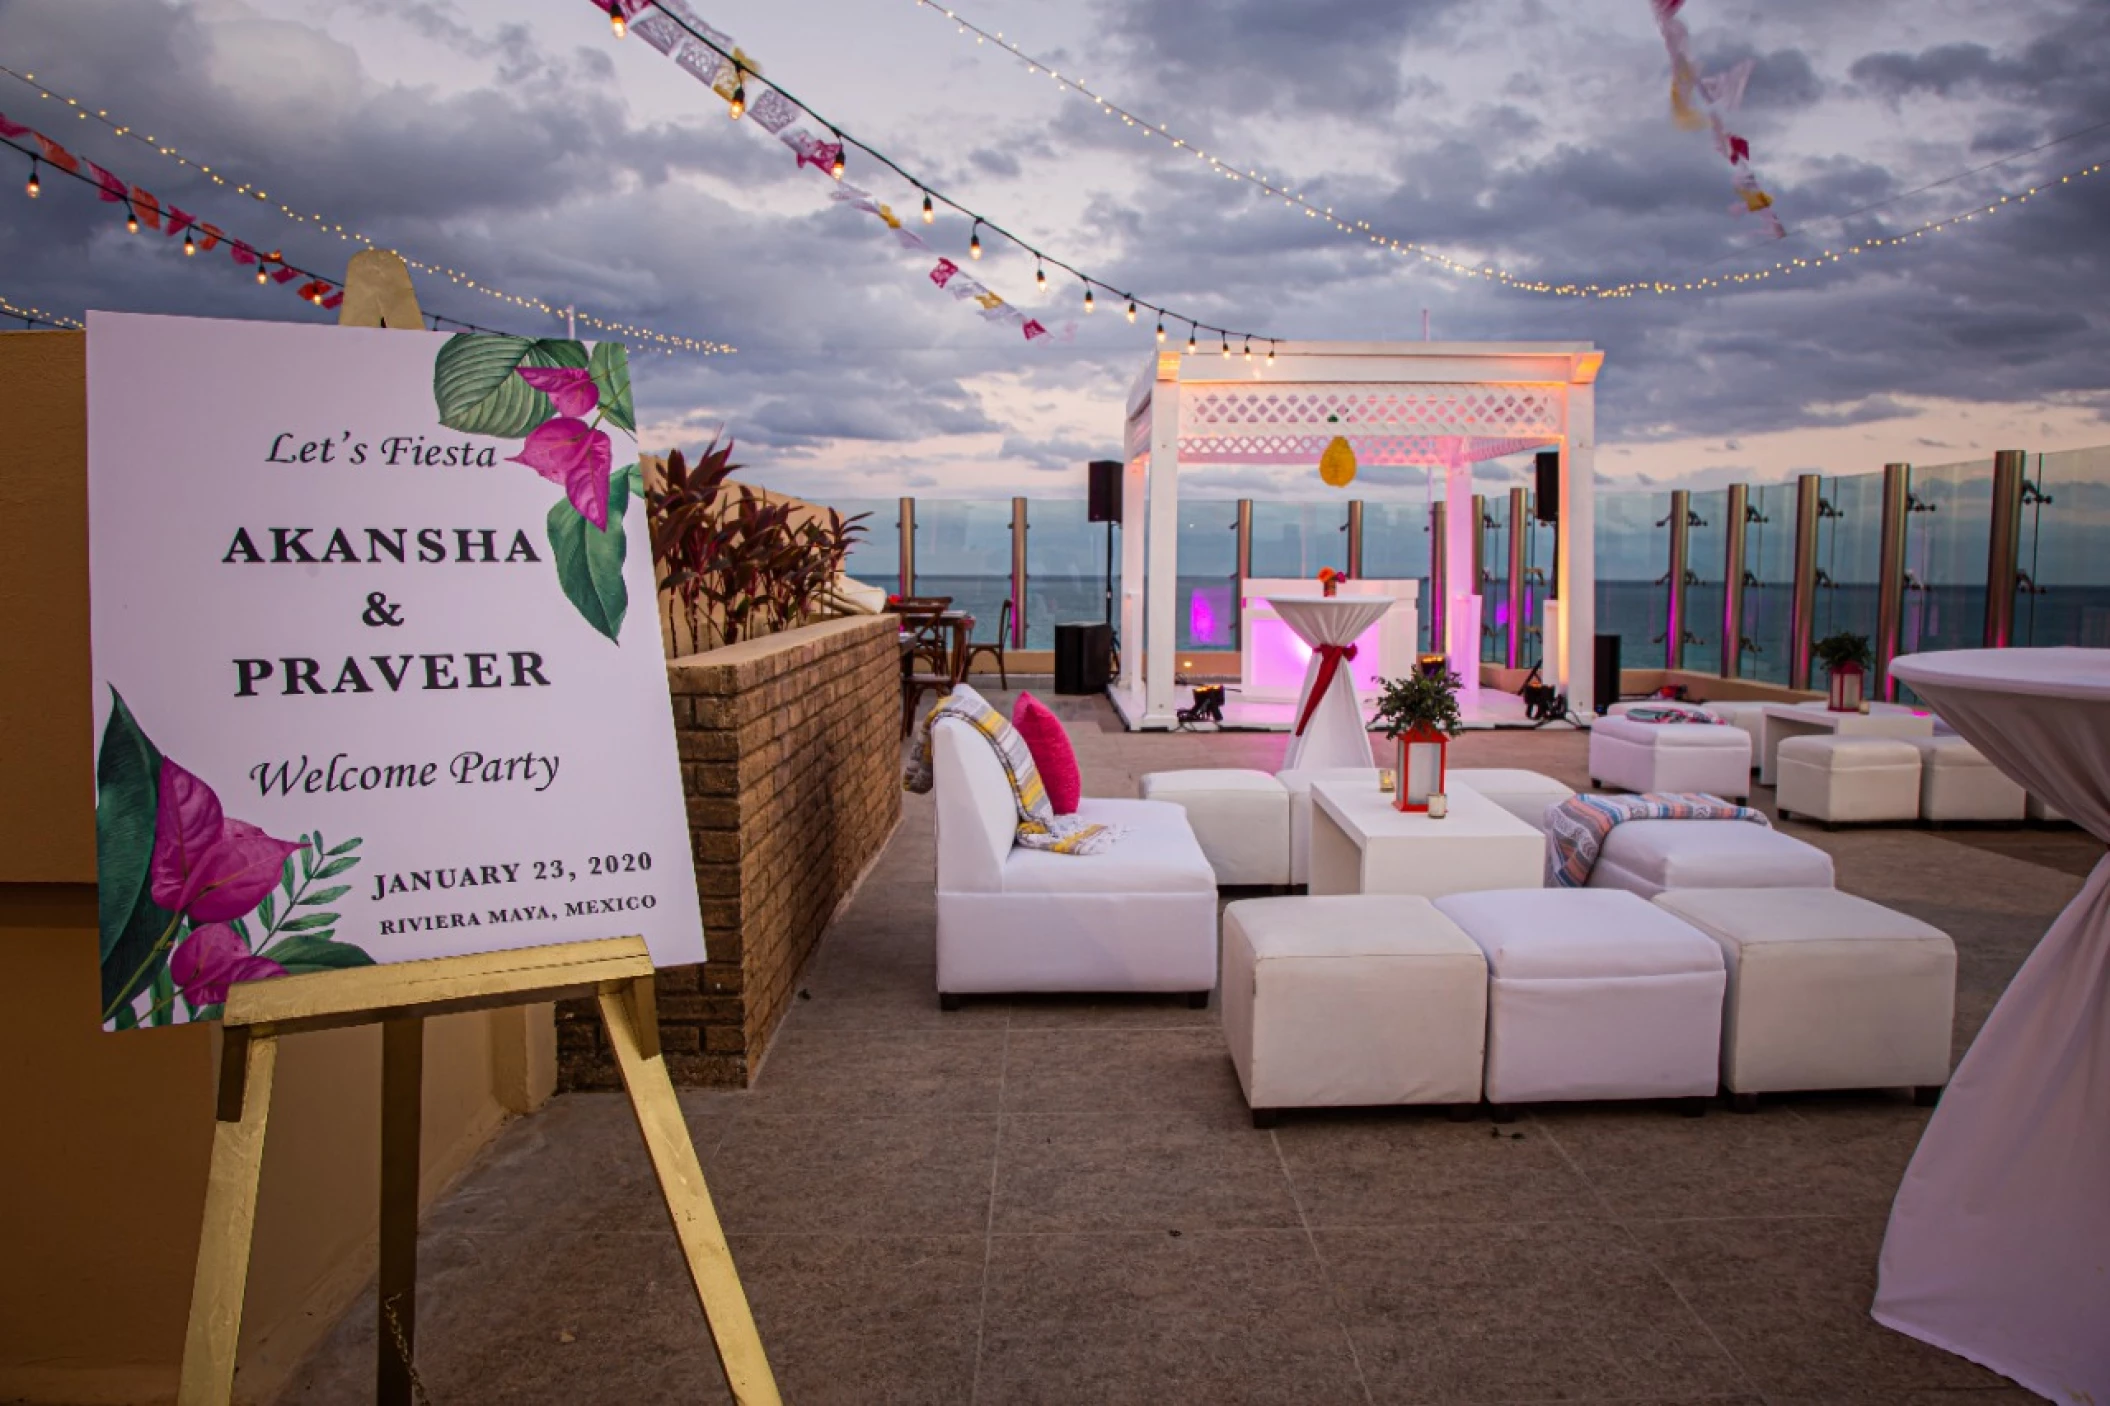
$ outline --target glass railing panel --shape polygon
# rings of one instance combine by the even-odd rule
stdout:
[[[1323,566],[1340,571],[1346,570],[1346,499],[1313,502],[1255,501],[1253,512],[1251,575],[1265,578],[1312,579]]]
[[[1011,500],[952,500],[919,498],[916,503],[915,592],[919,596],[951,596],[953,609],[965,611],[976,619],[974,639],[995,640],[1002,608],[1010,594]]]
[[[1415,605],[1419,616],[1417,649],[1426,649],[1429,613],[1428,580],[1430,567],[1429,514],[1425,502],[1384,502],[1364,501],[1363,567],[1366,578],[1420,581],[1420,592]]]
[[[1816,563],[1819,574],[1816,594],[1813,642],[1841,632],[1861,635],[1873,642],[1877,631],[1881,538],[1882,473],[1824,477],[1817,537]],[[1813,672],[1813,680],[1822,677],[1821,664]]]
[[[858,514],[869,514],[861,524],[866,530],[846,558],[845,574],[862,583],[892,593],[899,591],[899,501],[891,499],[839,500],[829,503],[847,519]]]
[[[1596,501],[1596,632],[1621,637],[1621,668],[1660,668],[1667,599],[1663,581],[1669,561],[1666,529],[1658,525],[1668,512],[1669,497],[1667,493],[1631,492],[1600,493]]]
[[[2110,648],[2110,445],[2031,456],[2029,486],[2024,496],[2019,564],[2034,587],[2020,590],[2016,603],[2014,640],[2021,645]]]
[[[1118,589],[1120,529],[1107,524],[1089,522],[1087,501],[1076,499],[1033,499],[1028,503],[1026,649],[1052,649],[1056,624],[1076,621],[1097,622],[1107,620],[1108,542],[1113,541],[1112,575]]]
[[[1905,551],[1905,584],[1899,642],[1900,653],[1981,647],[1984,639],[1992,486],[1990,459],[1910,469]]]
[[[1182,500],[1180,506],[1178,582],[1176,605],[1179,650],[1232,651],[1239,649],[1236,534],[1237,502],[1232,499]]]
[[[1685,669],[1711,674],[1720,673],[1725,594],[1723,573],[1728,527],[1727,489],[1696,491],[1690,495],[1687,545],[1688,577],[1685,589],[1685,628],[1689,636],[1682,651]]]
[[[1785,685],[1789,677],[1789,648],[1792,629],[1793,576],[1795,544],[1796,483],[1751,484],[1745,526],[1744,648],[1741,657],[1741,675],[1757,681]]]
[[[1485,497],[1480,530],[1480,557],[1482,569],[1478,588],[1481,595],[1481,658],[1483,662],[1506,663],[1508,620],[1508,504],[1506,495]]]

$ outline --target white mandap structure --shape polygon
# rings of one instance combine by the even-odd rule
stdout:
[[[1146,366],[1129,395],[1123,449],[1121,670],[1109,694],[1131,729],[1168,728],[1176,721],[1178,493],[1181,469],[1201,465],[1295,465],[1313,469],[1331,438],[1346,437],[1365,475],[1402,467],[1442,471],[1448,503],[1471,501],[1473,464],[1550,446],[1561,450],[1555,593],[1544,628],[1547,681],[1561,687],[1578,713],[1591,708],[1594,617],[1594,384],[1604,353],[1584,343],[1305,342],[1274,344],[1272,357],[1161,352]],[[1477,583],[1463,581],[1444,604],[1445,653],[1471,664],[1459,671],[1471,683],[1476,679],[1480,629]],[[1473,561],[1471,513],[1449,512],[1445,526],[1444,555],[1449,562]]]

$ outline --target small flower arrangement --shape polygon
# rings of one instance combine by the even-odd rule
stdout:
[[[1333,597],[1337,595],[1340,582],[1349,578],[1345,572],[1326,566],[1319,571],[1316,579],[1320,582],[1324,596]]]

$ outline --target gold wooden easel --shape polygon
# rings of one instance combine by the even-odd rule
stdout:
[[[383,1027],[383,1090],[376,1400],[388,1406],[408,1406],[412,1396],[423,1033],[426,1016],[595,995],[731,1393],[740,1406],[776,1406],[779,1396],[659,1047],[651,958],[641,937],[627,937],[293,976],[232,986],[226,1003],[216,1127],[178,1398],[179,1406],[225,1406],[231,1395],[278,1040],[288,1034],[372,1023]]]

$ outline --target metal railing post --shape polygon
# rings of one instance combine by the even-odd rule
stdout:
[[[1233,638],[1242,652],[1244,644],[1244,623],[1243,616],[1245,583],[1251,574],[1252,552],[1253,499],[1238,499],[1236,503],[1234,560],[1235,578],[1233,584]]]
[[[1028,579],[1027,565],[1028,519],[1028,499],[1015,496],[1012,500],[1011,536],[1011,592],[1012,610],[1009,648],[1023,648],[1026,630],[1026,610]]]
[[[1526,580],[1528,518],[1527,489],[1514,487],[1509,491],[1507,561],[1507,627],[1504,654],[1505,668],[1520,668],[1525,654],[1524,643],[1527,635]]]
[[[1666,524],[1669,529],[1667,587],[1665,629],[1665,669],[1683,668],[1683,652],[1686,633],[1686,584],[1689,571],[1690,490],[1673,490]]]
[[[899,506],[897,524],[899,535],[899,594],[906,598],[915,595],[915,498],[903,497],[898,500]]]
[[[1794,560],[1787,669],[1789,688],[1806,691],[1810,686],[1812,649],[1816,610],[1817,538],[1821,497],[1821,475],[1804,473],[1797,478]]]
[[[1740,678],[1744,615],[1744,593],[1747,570],[1746,535],[1749,512],[1749,485],[1733,484],[1728,487],[1724,539],[1723,579],[1724,589],[1719,671],[1724,679]]]
[[[1350,500],[1347,505],[1347,516],[1345,527],[1347,538],[1347,574],[1351,579],[1360,580],[1364,575],[1364,502],[1360,500]]]
[[[1888,677],[1891,665],[1901,649],[1908,514],[1910,501],[1910,464],[1888,463],[1883,470],[1877,615],[1870,697],[1891,700],[1895,691]]]
[[[1446,544],[1447,501],[1435,501],[1430,506],[1430,584],[1427,614],[1429,626],[1430,649],[1437,653],[1444,653],[1448,577]]]
[[[1989,558],[1984,643],[1989,648],[2006,648],[2012,643],[2022,520],[2023,487],[2026,480],[2027,456],[2024,451],[2004,450],[1995,453],[1990,527]]]

